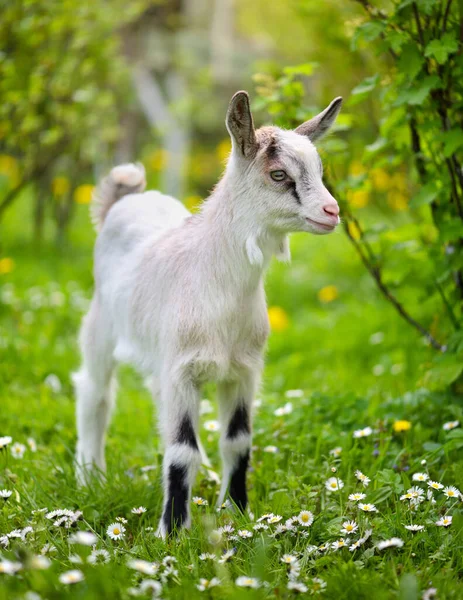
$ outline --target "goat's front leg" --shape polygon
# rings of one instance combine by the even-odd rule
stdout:
[[[197,434],[199,407],[199,390],[192,382],[182,381],[161,386],[160,419],[161,430],[165,444],[165,453],[163,463],[163,485],[164,489],[163,512],[158,532],[163,538],[177,528],[190,526],[190,507],[191,491],[201,459]]]
[[[231,499],[242,512],[246,508],[247,502],[246,475],[249,463],[252,437],[251,433],[252,421],[252,404],[255,388],[255,375],[248,372],[240,381],[231,383],[226,382],[218,384],[219,412],[219,417],[221,425],[221,433],[220,446],[223,470],[222,477],[222,483],[218,501],[218,507],[222,504],[228,491]]]

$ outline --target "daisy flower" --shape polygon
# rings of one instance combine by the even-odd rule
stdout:
[[[211,432],[216,432],[220,430],[220,425],[218,421],[214,420],[209,420],[204,423],[204,429]]]
[[[376,546],[378,550],[382,551],[381,550],[392,547],[396,547],[401,548],[404,544],[403,540],[399,538],[395,537],[393,537],[393,538],[379,542]]]
[[[264,514],[260,517],[257,520],[258,523],[268,519],[271,517],[275,516],[274,515],[273,513],[268,513]]]
[[[5,489],[1,490],[0,491],[0,498],[2,498],[5,500],[6,500],[12,495],[12,491]]]
[[[221,557],[218,561],[220,564],[224,564],[228,562],[229,562],[236,552],[236,551],[234,548],[223,553]]]
[[[245,576],[240,576],[235,580],[235,584],[240,587],[246,587],[253,588],[255,589],[260,587],[260,582],[258,579]]]
[[[116,522],[122,523],[123,524],[127,524],[128,522],[129,521],[125,518],[120,516],[115,518]]]
[[[412,479],[414,481],[424,482],[428,480],[429,478],[429,476],[425,473],[418,472],[418,473],[413,474]]]
[[[141,506],[139,508],[135,507],[131,509],[131,513],[133,514],[140,515],[146,512],[147,510],[145,507]]]
[[[64,584],[68,585],[73,584],[80,582],[84,580],[84,574],[79,570],[72,570],[62,573],[59,577],[59,581]]]
[[[337,491],[343,488],[344,487],[344,483],[340,479],[335,477],[331,477],[325,482],[325,486],[328,491]]]
[[[199,591],[204,591],[213,587],[220,585],[220,581],[221,580],[216,577],[215,577],[210,580],[202,578],[200,578],[199,582],[196,586]]]
[[[162,591],[162,585],[158,581],[151,579],[146,579],[140,583],[140,585],[138,589],[141,595],[145,595],[147,591],[151,592],[152,599],[159,597]]]
[[[12,442],[12,437],[8,436],[2,436],[4,437],[0,437],[0,451],[2,450],[8,445]]]
[[[415,532],[421,531],[425,529],[426,528],[422,525],[418,525],[413,524],[409,525],[404,525],[405,528],[410,531]]]
[[[312,524],[314,520],[314,516],[312,512],[310,511],[304,510],[299,513],[300,514],[296,517],[296,521],[301,525],[305,527],[310,527]]]
[[[302,398],[304,395],[304,391],[300,389],[295,389],[293,390],[287,390],[285,393],[285,397],[288,398]]]
[[[433,600],[436,598],[437,592],[437,588],[428,588],[428,589],[424,591],[422,596],[422,600]]]
[[[458,427],[460,424],[461,423],[457,420],[453,421],[452,421],[444,423],[443,428],[444,430],[448,431]]]
[[[353,552],[361,546],[361,544],[360,539],[349,546],[349,551],[352,552]]]
[[[443,490],[444,495],[448,497],[449,498],[459,498],[461,495],[460,491],[455,487],[453,486],[446,486]],[[1,496],[1,491],[0,494]]]
[[[254,535],[253,534],[251,531],[244,529],[243,530],[239,530],[237,531],[237,535],[242,538],[250,538]]]
[[[281,521],[282,520],[282,516],[278,515],[273,515],[273,514],[267,518],[267,523],[271,524],[275,524]]]
[[[287,585],[287,589],[298,593],[305,593],[308,591],[308,587],[304,584],[300,582],[294,581],[289,581]]]
[[[353,437],[356,438],[368,437],[369,436],[373,433],[373,431],[371,427],[365,427],[365,428],[353,431]]]
[[[366,504],[360,503],[359,502],[358,506],[362,511],[367,512],[378,512],[377,509],[374,504],[364,503]]]
[[[351,501],[358,501],[362,500],[366,498],[366,494],[362,493],[353,493],[348,496],[348,499]]]
[[[69,537],[69,544],[78,544],[88,546],[94,546],[98,539],[94,533],[85,531],[79,531]]]
[[[29,564],[32,569],[40,570],[44,570],[48,569],[51,565],[51,560],[44,556],[40,555],[36,556],[34,556],[30,559]]]
[[[278,447],[272,445],[268,445],[263,448],[263,451],[267,453],[278,453]]]
[[[256,531],[267,530],[270,528],[264,523],[256,523],[253,527],[253,529]]]
[[[12,575],[19,571],[22,567],[22,564],[19,562],[15,562],[5,559],[1,560],[0,561],[0,574],[5,574]]]
[[[371,481],[372,480],[365,475],[359,470],[356,470],[355,473],[356,478],[362,483],[364,487],[367,487],[368,485]]]
[[[208,501],[200,497],[195,496],[195,497],[192,498],[192,502],[197,505],[200,506],[208,506]]]
[[[232,525],[228,524],[219,528],[218,531],[223,534],[231,534],[234,532],[234,528]]]
[[[159,569],[159,565],[157,563],[149,562],[144,560],[138,559],[132,559],[127,562],[127,566],[131,569],[135,570],[146,575],[155,575]]]
[[[23,444],[16,442],[11,446],[11,454],[14,458],[18,459],[22,459],[26,450],[26,446]]]
[[[104,549],[93,549],[93,550],[87,559],[88,563],[93,565],[98,564],[104,564],[110,562],[110,555],[108,551]]]
[[[200,402],[200,415],[208,414],[213,412],[214,410],[211,402],[207,399],[202,399]]]
[[[434,481],[429,480],[427,483],[429,487],[438,490],[443,489],[444,487],[441,483]]]
[[[298,559],[295,555],[289,554],[285,554],[281,557],[280,561],[284,563],[284,564],[293,565],[298,563]]]
[[[324,591],[326,589],[327,585],[325,581],[320,578],[313,578],[311,586],[311,593],[314,594],[320,593]]]
[[[37,446],[36,442],[33,438],[29,437],[28,439],[27,437],[27,443],[31,451],[35,453],[37,450]]]
[[[436,523],[437,526],[448,527],[452,524],[452,516],[445,516],[438,520]]]
[[[216,557],[215,554],[211,553],[203,553],[199,555],[199,559],[202,561],[209,560],[215,560]]]
[[[280,407],[274,411],[274,415],[277,416],[283,416],[292,413],[293,407],[292,403],[288,402],[282,407]]]
[[[342,525],[341,533],[346,535],[350,535],[356,532],[358,528],[358,526],[355,521],[351,520],[353,521],[345,521]]]
[[[178,562],[176,557],[175,556],[167,555],[163,558],[162,563],[162,565],[165,567],[173,566],[174,564]]]
[[[123,538],[126,530],[124,526],[121,524],[117,522],[116,522],[109,525],[106,531],[108,536],[112,539],[114,540],[118,540]]]
[[[335,457],[335,458],[339,457],[342,451],[342,447],[335,447],[329,451],[329,455]]]
[[[342,538],[336,541],[331,544],[331,547],[336,551],[341,548],[349,545],[349,538],[343,539],[345,538]]]

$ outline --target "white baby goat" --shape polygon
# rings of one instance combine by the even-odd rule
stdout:
[[[201,384],[209,380],[217,381],[221,435],[220,445],[224,473],[218,503],[222,503],[227,493],[242,511],[247,504],[246,473],[250,457],[252,402],[263,366],[263,353],[269,329],[262,276],[273,254],[284,261],[290,258],[287,235],[298,230],[322,235],[333,231],[339,222],[339,207],[322,182],[322,163],[313,143],[332,126],[343,101],[337,97],[322,113],[290,132],[273,126],[255,130],[246,91],[233,95],[225,121],[232,140],[232,150],[224,175],[198,215],[192,216],[180,202],[157,191],[144,192],[145,174],[142,165],[124,165],[114,168],[98,187],[92,211],[99,233],[95,249],[95,293],[79,337],[84,362],[75,377],[77,400],[77,466],[79,481],[85,481],[85,471],[92,467],[105,470],[104,441],[114,397],[113,373],[115,362],[130,362],[153,380],[153,395],[158,399],[160,431],[165,445],[163,468],[164,501],[159,533],[164,536],[177,527],[188,527],[191,490],[202,455],[198,435],[198,419]]]

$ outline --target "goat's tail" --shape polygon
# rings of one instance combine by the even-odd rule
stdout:
[[[146,185],[145,170],[142,164],[138,163],[136,164],[130,163],[114,167],[106,177],[99,183],[94,192],[90,211],[91,215],[91,220],[98,232],[101,228],[106,216],[112,205],[124,196],[130,194],[143,192]]]

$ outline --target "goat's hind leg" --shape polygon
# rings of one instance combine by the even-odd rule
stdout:
[[[73,377],[77,402],[76,408],[77,426],[77,451],[76,456],[77,470],[76,474],[79,482],[84,485],[86,481],[86,473],[96,469],[104,473],[106,467],[104,453],[105,435],[114,402],[115,390],[115,382],[112,377],[114,367],[113,354],[114,347],[110,335],[110,330],[104,314],[99,308],[98,300],[94,297],[89,311],[84,319],[79,339],[82,356],[82,364],[79,370]]]

